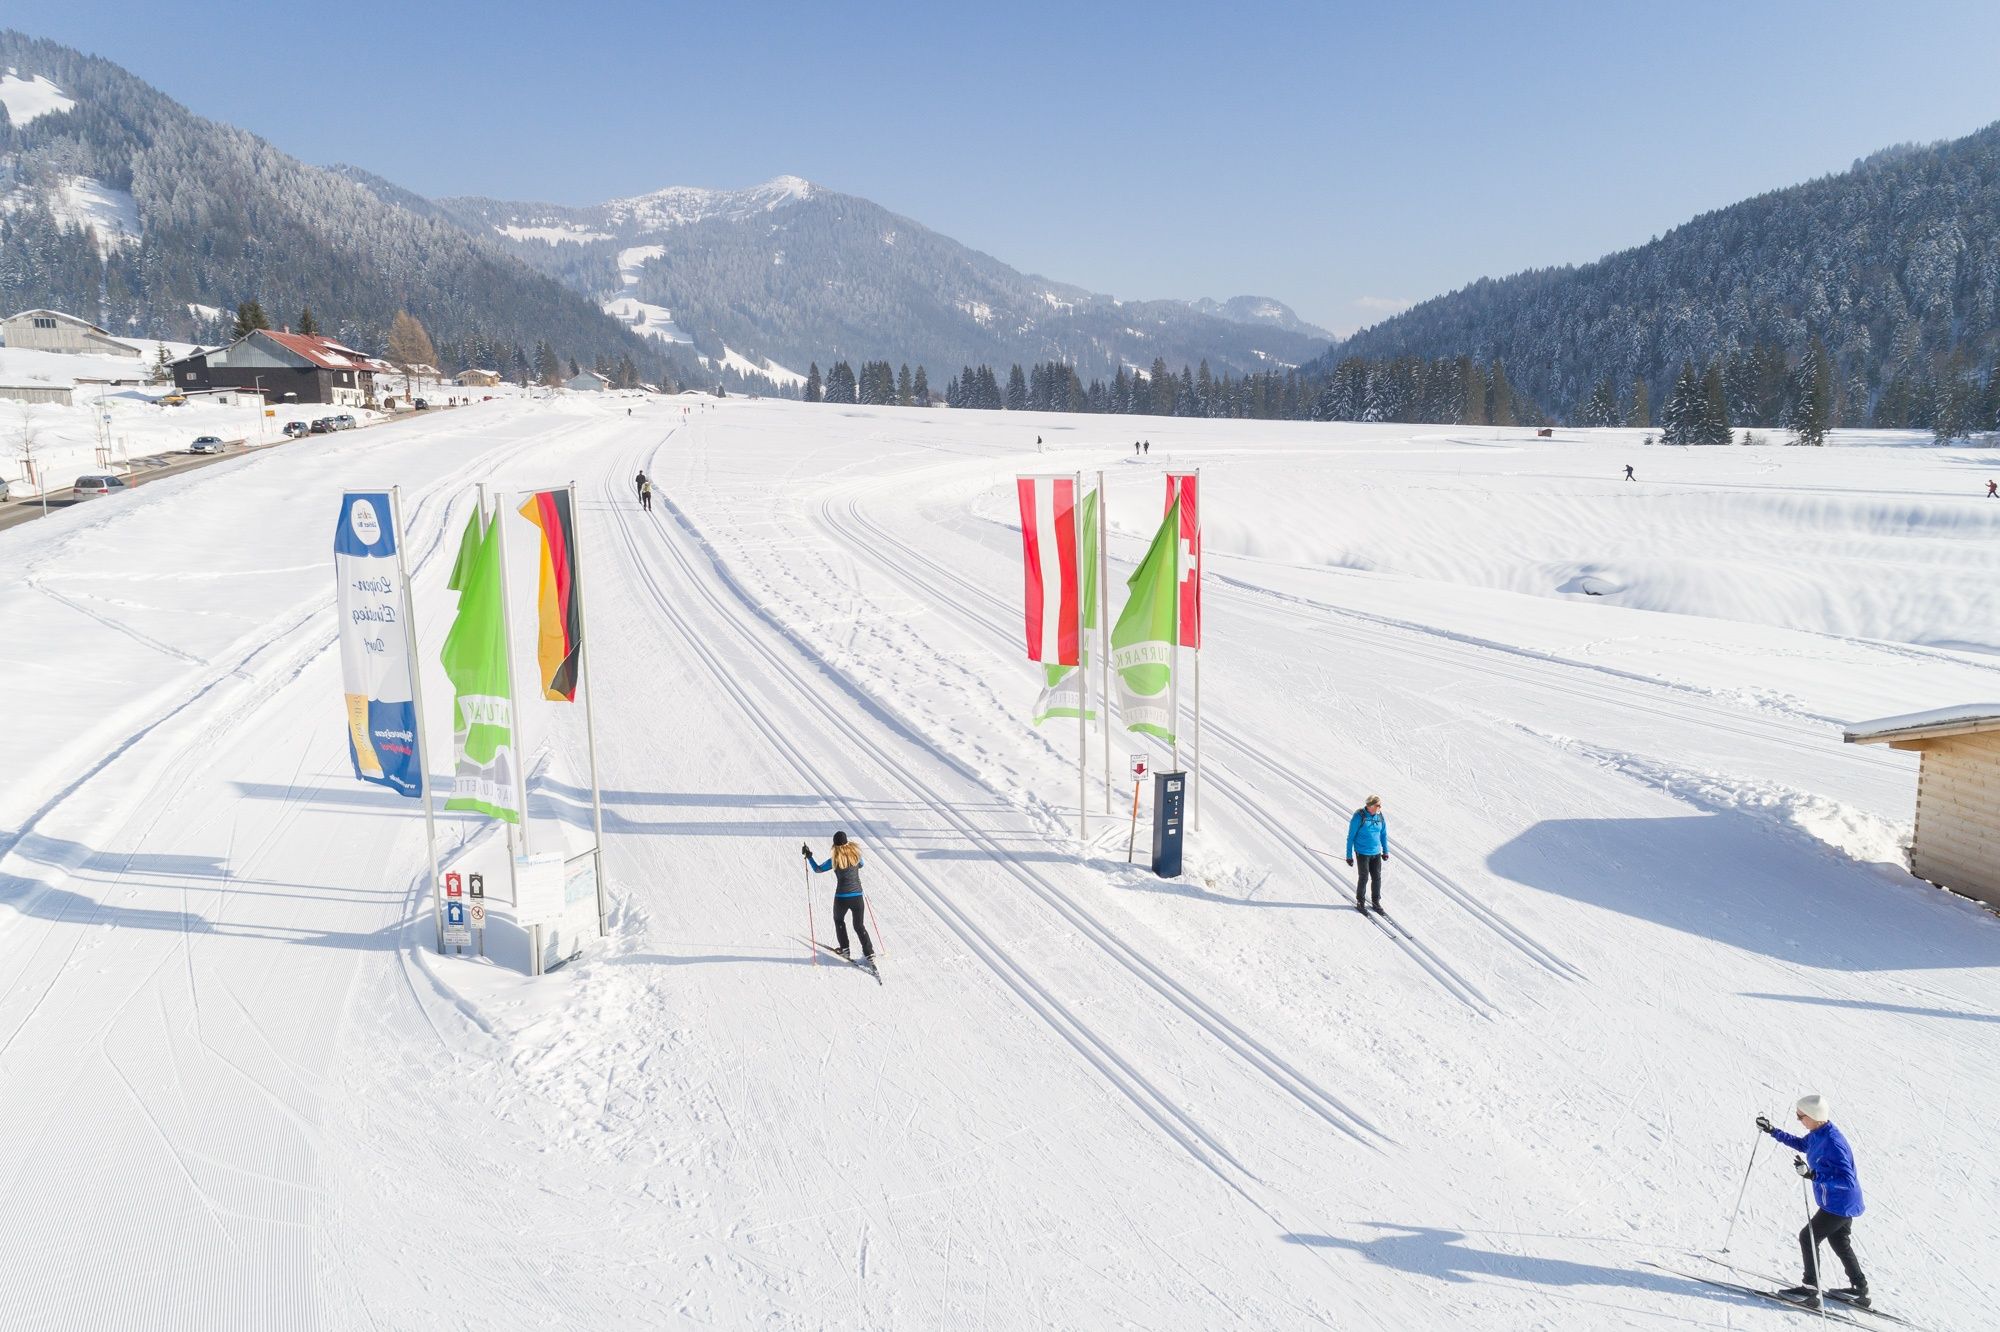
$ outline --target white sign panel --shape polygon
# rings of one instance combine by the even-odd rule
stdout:
[[[391,498],[388,492],[345,492],[334,537],[338,630],[350,754],[357,779],[390,787],[408,798],[422,795],[422,771],[403,611],[404,603]]]

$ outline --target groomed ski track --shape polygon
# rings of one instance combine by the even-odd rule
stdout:
[[[1646,1267],[1714,1242],[1741,1171],[1747,1120],[1824,1075],[1825,1014],[1880,1073],[1837,1090],[1878,1200],[1857,1240],[1899,1307],[1938,1329],[1992,1296],[1980,1162],[1953,1153],[1951,1127],[2000,1081],[1990,1068],[1941,1086],[1935,1071],[1976,1061],[2000,953],[1963,906],[1915,891],[1800,834],[1784,811],[1887,811],[1909,794],[1906,762],[1826,746],[1825,704],[1777,712],[1608,661],[1578,662],[1548,633],[1432,629],[1464,612],[1454,593],[1412,585],[1394,614],[1338,575],[1213,554],[1203,827],[1179,885],[1123,868],[1124,819],[1091,783],[1092,841],[1075,841],[1074,723],[1033,731],[1013,624],[1019,569],[993,495],[1017,469],[1116,467],[1117,443],[1038,458],[1020,439],[1089,420],[645,400],[491,404],[149,486],[128,514],[99,508],[0,535],[0,607],[77,664],[34,685],[55,709],[103,696],[77,733],[6,757],[33,780],[0,810],[0,1128],[16,1146],[0,1177],[0,1270],[28,1327],[255,1327],[1788,1327],[1798,1315]],[[417,809],[352,781],[342,748],[326,548],[338,486],[401,483],[429,689],[433,773],[448,767],[449,690],[434,662],[451,601],[441,587],[476,480],[510,493],[577,479],[615,923],[607,945],[541,981],[432,954]],[[1167,453],[1203,460],[1232,504],[1251,501],[1231,472],[1291,428],[1150,420],[1154,465],[1113,471],[1114,557],[1132,557]],[[824,942],[831,888],[797,863],[840,826],[861,842],[887,984],[855,984],[800,943],[808,901]],[[538,840],[588,827],[582,730],[573,713],[538,705],[528,730]],[[1405,937],[1356,921],[1339,839],[1359,790],[1383,787],[1396,839],[1386,898]],[[1792,1251],[1797,1181],[1775,1167],[1752,1188],[1735,1247],[1770,1266]],[[1689,822],[1746,887],[1730,894],[1685,872]],[[201,538],[134,579],[132,557],[192,528]],[[1865,939],[1800,909],[1805,886],[1831,915],[1868,916]],[[1981,665],[1921,649],[1911,668],[1976,676]],[[1708,768],[1718,750],[1742,760],[1744,798]],[[640,466],[659,483],[651,515],[631,499]]]

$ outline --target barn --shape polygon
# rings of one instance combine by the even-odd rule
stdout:
[[[0,337],[8,347],[74,354],[110,355],[136,359],[141,355],[137,348],[113,338],[103,329],[78,317],[54,310],[32,309],[0,319]]]
[[[606,376],[590,370],[584,370],[566,381],[565,387],[572,391],[601,392],[609,389],[610,381]]]
[[[268,330],[254,330],[225,347],[194,354],[170,364],[173,384],[183,392],[219,389],[251,389],[273,402],[318,403],[365,407],[375,405],[375,376],[392,369],[385,363],[323,336]]]
[[[2000,909],[2000,702],[1957,706],[1860,723],[1846,729],[1844,740],[1859,744],[1884,744],[1921,755],[1911,870],[1919,877]]]

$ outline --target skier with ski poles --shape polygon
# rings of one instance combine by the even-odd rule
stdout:
[[[636,495],[643,503],[649,479],[641,469],[635,477],[634,482]]]
[[[1862,1308],[1871,1307],[1867,1280],[1853,1249],[1851,1235],[1853,1221],[1865,1211],[1851,1148],[1841,1131],[1831,1123],[1829,1104],[1821,1094],[1813,1093],[1798,1099],[1794,1115],[1807,1131],[1802,1137],[1779,1130],[1764,1115],[1756,1119],[1758,1129],[1805,1156],[1794,1160],[1795,1171],[1811,1183],[1815,1209],[1799,1235],[1804,1271],[1802,1284],[1779,1291],[1779,1296],[1817,1309],[1821,1303],[1818,1255],[1819,1242],[1824,1240],[1841,1262],[1850,1285],[1827,1292],[1835,1298]]]
[[[1629,481],[1636,481],[1633,464],[1624,464],[1624,480]]]
[[[849,841],[844,831],[835,831],[829,860],[824,863],[814,860],[809,845],[802,845],[802,853],[814,873],[834,872],[836,882],[835,902],[836,954],[850,960],[847,918],[850,914],[863,951],[862,965],[873,969],[873,946],[865,924],[865,903],[860,877],[863,861],[859,847]]]
[[[639,492],[642,511],[650,512],[651,501],[653,494],[653,484],[649,477],[640,482]]]
[[[1383,863],[1389,859],[1389,839],[1380,796],[1370,794],[1362,807],[1350,816],[1346,846],[1346,863],[1353,868],[1359,862],[1356,892],[1358,912],[1369,910],[1368,891],[1372,887],[1372,907],[1378,914],[1382,913],[1380,898]]]

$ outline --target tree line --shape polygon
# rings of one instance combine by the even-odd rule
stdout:
[[[1014,410],[1213,418],[1479,424],[1541,424],[1541,410],[1514,391],[1501,364],[1482,365],[1463,357],[1426,361],[1417,358],[1343,359],[1330,373],[1312,374],[1293,367],[1241,376],[1214,374],[1206,361],[1174,371],[1160,357],[1146,370],[1121,365],[1108,381],[1097,376],[1085,382],[1074,365],[1056,360],[1008,367],[1004,378],[990,365],[963,366],[934,398],[926,367],[893,366],[887,361],[864,362],[858,375],[847,360],[834,362],[823,376],[817,361],[811,363],[802,396],[805,401],[888,406],[943,406],[972,410]]]

